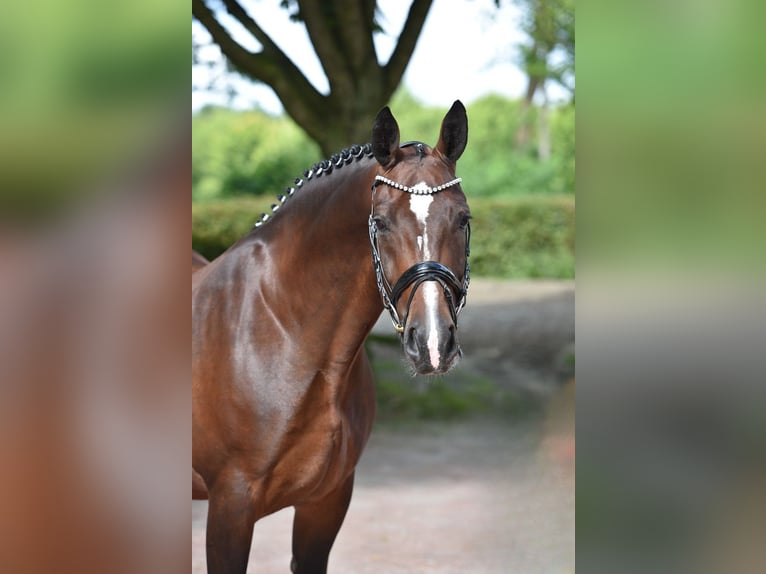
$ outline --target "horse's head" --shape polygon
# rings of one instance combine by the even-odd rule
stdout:
[[[461,354],[457,332],[457,315],[464,305],[468,282],[469,207],[455,172],[456,163],[466,147],[468,130],[465,107],[457,100],[443,120],[438,142],[433,148],[417,141],[400,146],[398,125],[387,106],[377,115],[372,132],[373,153],[380,166],[373,186],[370,235],[379,288],[384,302],[401,337],[405,353],[414,370],[420,374],[445,373],[456,364]]]

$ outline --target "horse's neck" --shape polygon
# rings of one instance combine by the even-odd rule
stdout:
[[[290,336],[309,344],[327,356],[353,358],[382,309],[375,281],[367,230],[367,222],[370,206],[370,187],[375,171],[372,162],[363,160],[337,172],[305,184],[274,218],[253,234],[253,238],[262,238],[264,261],[256,263],[267,267],[261,280],[263,300],[282,328],[291,331]]]

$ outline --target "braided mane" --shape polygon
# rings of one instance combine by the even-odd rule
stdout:
[[[324,175],[329,175],[334,170],[340,169],[344,166],[361,159],[365,157],[373,157],[371,144],[361,145],[354,145],[349,148],[343,148],[339,153],[333,154],[330,158],[316,163],[310,168],[303,172],[303,177],[295,178],[293,186],[286,188],[283,194],[277,195],[278,203],[271,205],[272,213],[276,213],[296,191],[302,187],[305,181],[309,181],[313,178],[318,178]],[[258,228],[267,222],[271,218],[270,214],[263,213],[258,221],[255,223],[254,228]]]

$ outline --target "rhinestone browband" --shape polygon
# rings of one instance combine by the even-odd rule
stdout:
[[[392,187],[411,194],[420,195],[432,195],[450,187],[460,183],[463,179],[459,177],[445,183],[434,187],[429,187],[424,183],[420,183],[412,187],[406,186],[380,175],[376,175],[375,180],[376,182],[380,182]]]

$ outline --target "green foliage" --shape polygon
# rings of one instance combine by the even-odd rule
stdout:
[[[468,198],[473,218],[472,229],[471,269],[473,274],[478,276],[516,278],[574,278],[575,228],[575,203],[573,198],[564,196],[551,197],[495,198],[482,200]]]
[[[376,375],[376,392],[379,418],[447,419],[462,416],[479,411],[485,411],[492,406],[492,393],[494,386],[490,381],[476,381],[459,389],[453,388],[441,378],[423,381],[404,380],[402,376],[405,372],[400,363],[384,364],[376,361],[374,368]]]
[[[468,106],[469,124],[469,144],[457,167],[473,213],[473,230],[471,268],[474,275],[513,278],[570,278],[574,276],[575,180],[575,114],[573,105],[556,108],[549,113],[551,157],[544,161],[538,159],[535,145],[517,146],[515,136],[525,121],[536,127],[538,110],[534,107],[525,111],[521,102],[490,94]],[[193,117],[193,247],[209,258],[214,258],[250,230],[261,212],[268,212],[275,196],[308,166],[320,159],[318,148],[288,119],[271,117],[258,112],[237,112],[220,109],[208,109]],[[404,137],[435,144],[445,109],[425,107],[406,91],[400,89],[391,104]]]
[[[400,132],[405,141],[410,140],[422,141],[430,145],[435,145],[438,138],[441,121],[446,113],[446,109],[424,106],[411,94],[406,89],[402,88],[397,91],[389,104],[400,128]]]
[[[518,417],[536,412],[539,405],[537,399],[528,393],[498,383],[487,377],[478,374],[468,367],[459,364],[448,376],[411,376],[400,360],[401,350],[399,338],[373,335],[367,338],[366,347],[375,375],[377,414],[376,418],[379,423],[400,422],[419,420],[451,420],[475,416],[497,415]]]
[[[514,0],[522,11],[521,28],[527,35],[526,41],[519,47],[522,65],[532,85],[539,87],[548,79],[555,81],[573,93],[574,89],[575,45],[575,0]],[[554,54],[559,57],[554,60]]]
[[[220,200],[213,200],[202,202],[192,202],[192,248],[196,250],[209,259],[214,259],[253,228],[261,213],[270,211],[269,207],[275,200],[271,197],[260,197],[245,196]]]
[[[568,193],[575,193],[575,187],[575,108],[573,104],[555,109],[550,117],[551,129],[551,140],[554,153],[553,161],[555,161],[556,181],[554,187]]]
[[[526,196],[506,198],[469,198],[472,214],[472,236],[471,267],[473,276],[516,278],[574,278],[575,218],[575,202],[572,196]],[[216,257],[251,229],[261,212],[267,211],[274,198],[242,197],[216,201],[196,202],[192,203],[192,246],[208,258]]]
[[[4,2],[0,24],[0,212],[4,223],[17,216],[26,222],[56,217],[96,200],[116,182],[144,168],[151,150],[161,153],[184,132],[180,122],[188,105],[188,27],[184,18],[186,7],[176,3],[145,0],[117,3],[43,0],[32,5],[16,2]]]
[[[305,168],[321,158],[318,148],[292,121],[283,117],[275,118],[259,112],[239,112],[212,107],[192,117],[192,196],[195,201],[248,194],[274,196]]]
[[[516,142],[518,131],[525,125],[534,132],[538,125],[538,110],[534,107],[525,111],[521,101],[511,100],[499,95],[488,95],[467,106],[469,121],[469,142],[465,152],[458,164],[458,173],[464,180],[463,187],[471,197],[544,194],[549,195],[573,194],[575,158],[574,139],[574,105],[555,108],[550,112],[551,136],[551,158],[545,161],[538,159],[535,145],[520,147]],[[424,107],[410,94],[404,90],[399,90],[390,104],[405,138],[421,140],[434,146],[438,138],[440,123],[447,109]]]
[[[519,149],[514,146],[515,135],[522,125],[524,118],[520,102],[507,100],[497,96],[488,96],[469,106],[469,144],[463,157],[458,164],[458,171],[464,181],[464,190],[472,196],[483,196],[545,193],[549,191],[552,174],[551,166],[537,160],[532,149]],[[529,121],[534,121],[534,110],[530,110]]]
[[[535,407],[530,399],[510,390],[501,388],[494,382],[458,368],[446,378],[437,377],[417,378],[410,377],[399,361],[373,360],[376,384],[377,417],[379,421],[425,420],[445,420],[462,418],[473,415],[502,414],[512,414],[519,415],[530,411]]]
[[[205,200],[249,194],[275,196],[307,167],[322,158],[318,149],[288,118],[274,118],[259,112],[238,112],[221,109],[208,109],[193,117],[192,174],[193,200]],[[490,94],[468,105],[469,127],[469,144],[458,165],[458,173],[464,180],[464,188],[470,197],[482,197],[574,194],[574,106],[551,109],[549,118],[551,149],[551,157],[546,160],[538,159],[536,145],[521,146],[516,143],[517,133],[523,126],[535,133],[538,125],[538,110],[533,107],[525,111],[521,102]],[[409,92],[399,90],[391,103],[403,137],[435,145],[446,109],[422,106]]]

